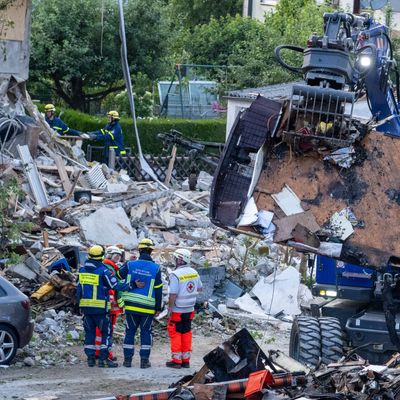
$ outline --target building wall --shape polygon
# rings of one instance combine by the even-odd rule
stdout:
[[[253,18],[262,21],[265,19],[265,14],[273,11],[275,7],[279,0],[244,0],[243,5],[243,16],[251,16]],[[252,6],[250,15],[249,14],[249,2]]]
[[[262,21],[264,21],[266,13],[273,12],[274,9],[279,0],[244,0],[243,7],[243,16],[250,16],[255,19]],[[400,0],[390,0],[393,12],[393,16],[392,25],[393,30],[400,31]],[[334,0],[334,3],[338,4],[340,8],[347,12],[353,12],[353,0]],[[385,21],[385,13],[379,10],[374,12],[375,18],[382,23],[386,22]],[[252,5],[251,10],[251,15],[249,15],[249,3]],[[315,0],[319,3],[321,3],[325,0]]]
[[[240,112],[242,110],[248,108],[251,104],[253,100],[249,99],[239,98],[229,98],[227,104],[227,117],[226,134],[226,138],[228,138],[229,134],[237,116]]]

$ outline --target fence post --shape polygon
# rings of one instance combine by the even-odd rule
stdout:
[[[164,180],[165,185],[169,186],[173,170],[175,162],[177,150],[177,146],[175,145],[174,145],[171,152],[171,158],[169,161],[168,169],[167,169],[165,181]]]
[[[111,148],[109,150],[109,168],[113,169],[114,171],[115,167],[116,161],[116,156],[115,149]]]

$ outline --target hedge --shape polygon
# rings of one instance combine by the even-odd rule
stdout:
[[[187,137],[206,141],[221,142],[225,141],[226,120],[221,118],[216,119],[202,120],[168,119],[162,118],[154,118],[150,119],[138,119],[137,124],[143,152],[147,154],[159,154],[163,146],[161,140],[157,138],[157,135],[174,129],[182,133]],[[69,109],[62,112],[60,116],[63,121],[71,128],[84,132],[89,132],[97,130],[103,127],[107,124],[107,118],[93,116]],[[135,152],[136,144],[133,122],[132,118],[122,117],[120,121],[124,135],[124,142],[126,147],[131,147]]]

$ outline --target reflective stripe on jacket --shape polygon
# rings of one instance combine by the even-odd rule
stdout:
[[[172,311],[177,312],[186,312],[193,311],[198,293],[198,291],[202,286],[201,280],[199,275],[197,271],[189,266],[178,267],[171,275],[170,280],[174,278],[178,281],[178,290],[169,292],[177,295],[174,306]]]
[[[104,265],[101,261],[88,259],[79,271],[78,278],[77,295],[79,306],[85,314],[94,314],[107,313],[110,307],[109,296],[109,289],[114,289],[125,290],[129,288],[129,284],[119,283],[117,279]]]
[[[118,292],[115,290],[111,289],[109,290],[110,308],[110,313],[113,314],[119,314],[123,313],[123,309],[118,305],[117,296],[118,298]],[[115,277],[116,273],[119,269],[118,265],[111,260],[112,259],[105,259],[103,262],[104,264],[108,269]]]
[[[126,153],[124,145],[122,129],[118,121],[113,121],[105,126],[104,128],[94,132],[98,140],[104,141],[107,147],[115,149],[116,155],[125,155]]]
[[[145,259],[142,255],[139,260],[134,261],[130,261],[117,273],[122,277],[126,276],[126,281],[134,287],[126,292],[122,293],[121,297],[124,303],[125,312],[129,313],[130,312],[142,314],[155,314],[155,312],[160,310],[161,292],[163,284],[162,285],[160,269],[159,265],[153,262],[148,255],[149,259]],[[137,280],[145,283],[144,288],[139,288],[133,283]],[[159,301],[155,301],[158,296]]]
[[[46,116],[46,121],[52,129],[60,135],[79,136],[80,136],[80,132],[69,128],[66,123],[59,118],[58,117],[54,117],[51,119]]]

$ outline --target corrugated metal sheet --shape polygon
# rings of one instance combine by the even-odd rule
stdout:
[[[17,148],[23,164],[24,169],[28,177],[28,180],[37,205],[43,208],[49,206],[49,202],[45,188],[39,172],[36,165],[33,160],[27,145],[18,145]]]

